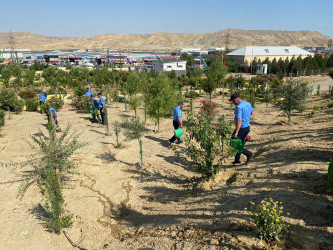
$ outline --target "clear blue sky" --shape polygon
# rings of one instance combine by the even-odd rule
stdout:
[[[0,32],[8,32],[29,31],[40,35],[75,37],[89,37],[105,33],[142,33],[165,32],[188,33],[200,33],[213,32],[228,28],[235,29],[278,30],[282,29],[289,30],[310,30],[322,32],[326,35],[333,37],[333,19],[332,14],[333,0],[268,0],[264,1],[254,0],[132,0],[8,0],[0,0],[1,10]]]

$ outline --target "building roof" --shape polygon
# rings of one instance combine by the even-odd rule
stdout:
[[[161,60],[165,63],[169,63],[180,62],[186,62],[186,61],[178,59],[172,59],[174,58],[168,59],[161,58],[163,59]]]
[[[256,47],[252,46],[247,46],[231,52],[226,55],[241,56],[283,56],[304,55],[312,55],[314,54],[307,51],[297,47],[281,46],[260,46]]]

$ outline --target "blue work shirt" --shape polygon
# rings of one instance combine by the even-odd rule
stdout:
[[[103,107],[105,103],[105,101],[104,97],[101,97],[99,101],[99,106],[97,107],[102,108],[103,108]]]
[[[180,117],[180,121],[182,121],[182,111],[180,107],[178,106],[176,106],[173,110],[173,120],[178,122],[178,116]]]
[[[42,93],[38,94],[39,96],[39,100],[43,102],[45,102],[47,100],[47,96],[46,96]]]
[[[99,105],[99,104],[96,98],[93,98],[93,104],[95,109],[98,109]]]
[[[86,91],[84,95],[87,95],[90,99],[93,94],[91,91],[87,91],[87,93]]]
[[[51,114],[52,111],[54,111],[54,115],[53,115],[56,119],[57,117],[57,113],[55,109],[54,108],[50,108],[49,113]]]
[[[235,116],[234,121],[236,125],[237,119],[242,119],[241,128],[244,128],[250,126],[250,117],[251,115],[254,111],[252,107],[251,103],[247,102],[243,100],[236,106],[234,114],[235,114]]]

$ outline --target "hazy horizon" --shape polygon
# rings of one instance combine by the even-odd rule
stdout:
[[[320,0],[316,1],[302,0],[289,1],[285,0],[264,2],[256,0],[250,2],[245,0],[210,0],[206,1],[192,0],[171,0],[167,2],[162,2],[150,0],[144,0],[140,1],[130,0],[117,1],[113,0],[100,0],[96,2],[85,0],[51,0],[47,1],[37,0],[32,1],[14,0],[0,0],[3,10],[9,10],[2,12],[2,24],[0,28],[1,33],[29,31],[34,34],[56,37],[79,37],[86,38],[104,34],[147,34],[160,32],[177,33],[212,33],[230,28],[248,30],[273,30],[300,31],[304,30],[317,31],[331,37],[333,36],[333,19],[330,12],[333,6],[333,1]]]

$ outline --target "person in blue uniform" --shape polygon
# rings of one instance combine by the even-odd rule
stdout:
[[[102,124],[105,124],[105,115],[104,111],[105,99],[100,92],[99,94],[98,92],[98,98],[100,98],[98,108],[100,112],[102,121]]]
[[[90,99],[92,95],[93,96],[92,90],[91,92],[88,87],[87,89],[86,87],[86,91],[84,95],[88,96]]]
[[[245,142],[246,137],[250,131],[250,120],[254,115],[254,111],[252,107],[251,103],[242,100],[238,94],[232,94],[230,100],[234,105],[236,105],[235,111],[234,113],[235,115],[234,120],[236,128],[235,129],[232,136],[233,138],[237,138],[241,139],[244,144]],[[247,162],[245,163],[248,163],[253,156],[253,153],[248,150],[244,148],[243,149],[243,153],[247,158]],[[233,164],[237,164],[241,163],[240,159],[241,155],[241,153],[237,153],[235,157]]]
[[[96,121],[96,112],[94,111],[98,110],[99,106],[98,100],[92,95],[91,98],[93,104],[93,108],[94,112],[92,115],[93,117],[93,121]]]
[[[40,111],[42,114],[41,105],[45,103],[47,99],[47,94],[45,91],[44,93],[40,93],[36,96],[39,98],[40,107]]]
[[[56,110],[54,108],[50,108],[49,110],[48,117],[48,123],[50,120],[51,115],[53,118],[54,123],[58,128],[58,123],[57,114]]]
[[[177,106],[173,109],[173,124],[174,130],[178,129],[179,127],[182,128],[183,128],[183,124],[182,113],[183,105],[184,105],[182,101],[179,101]],[[178,138],[175,135],[168,141],[169,145],[170,145],[175,142],[176,139],[178,139],[177,145],[183,142],[182,140]]]

